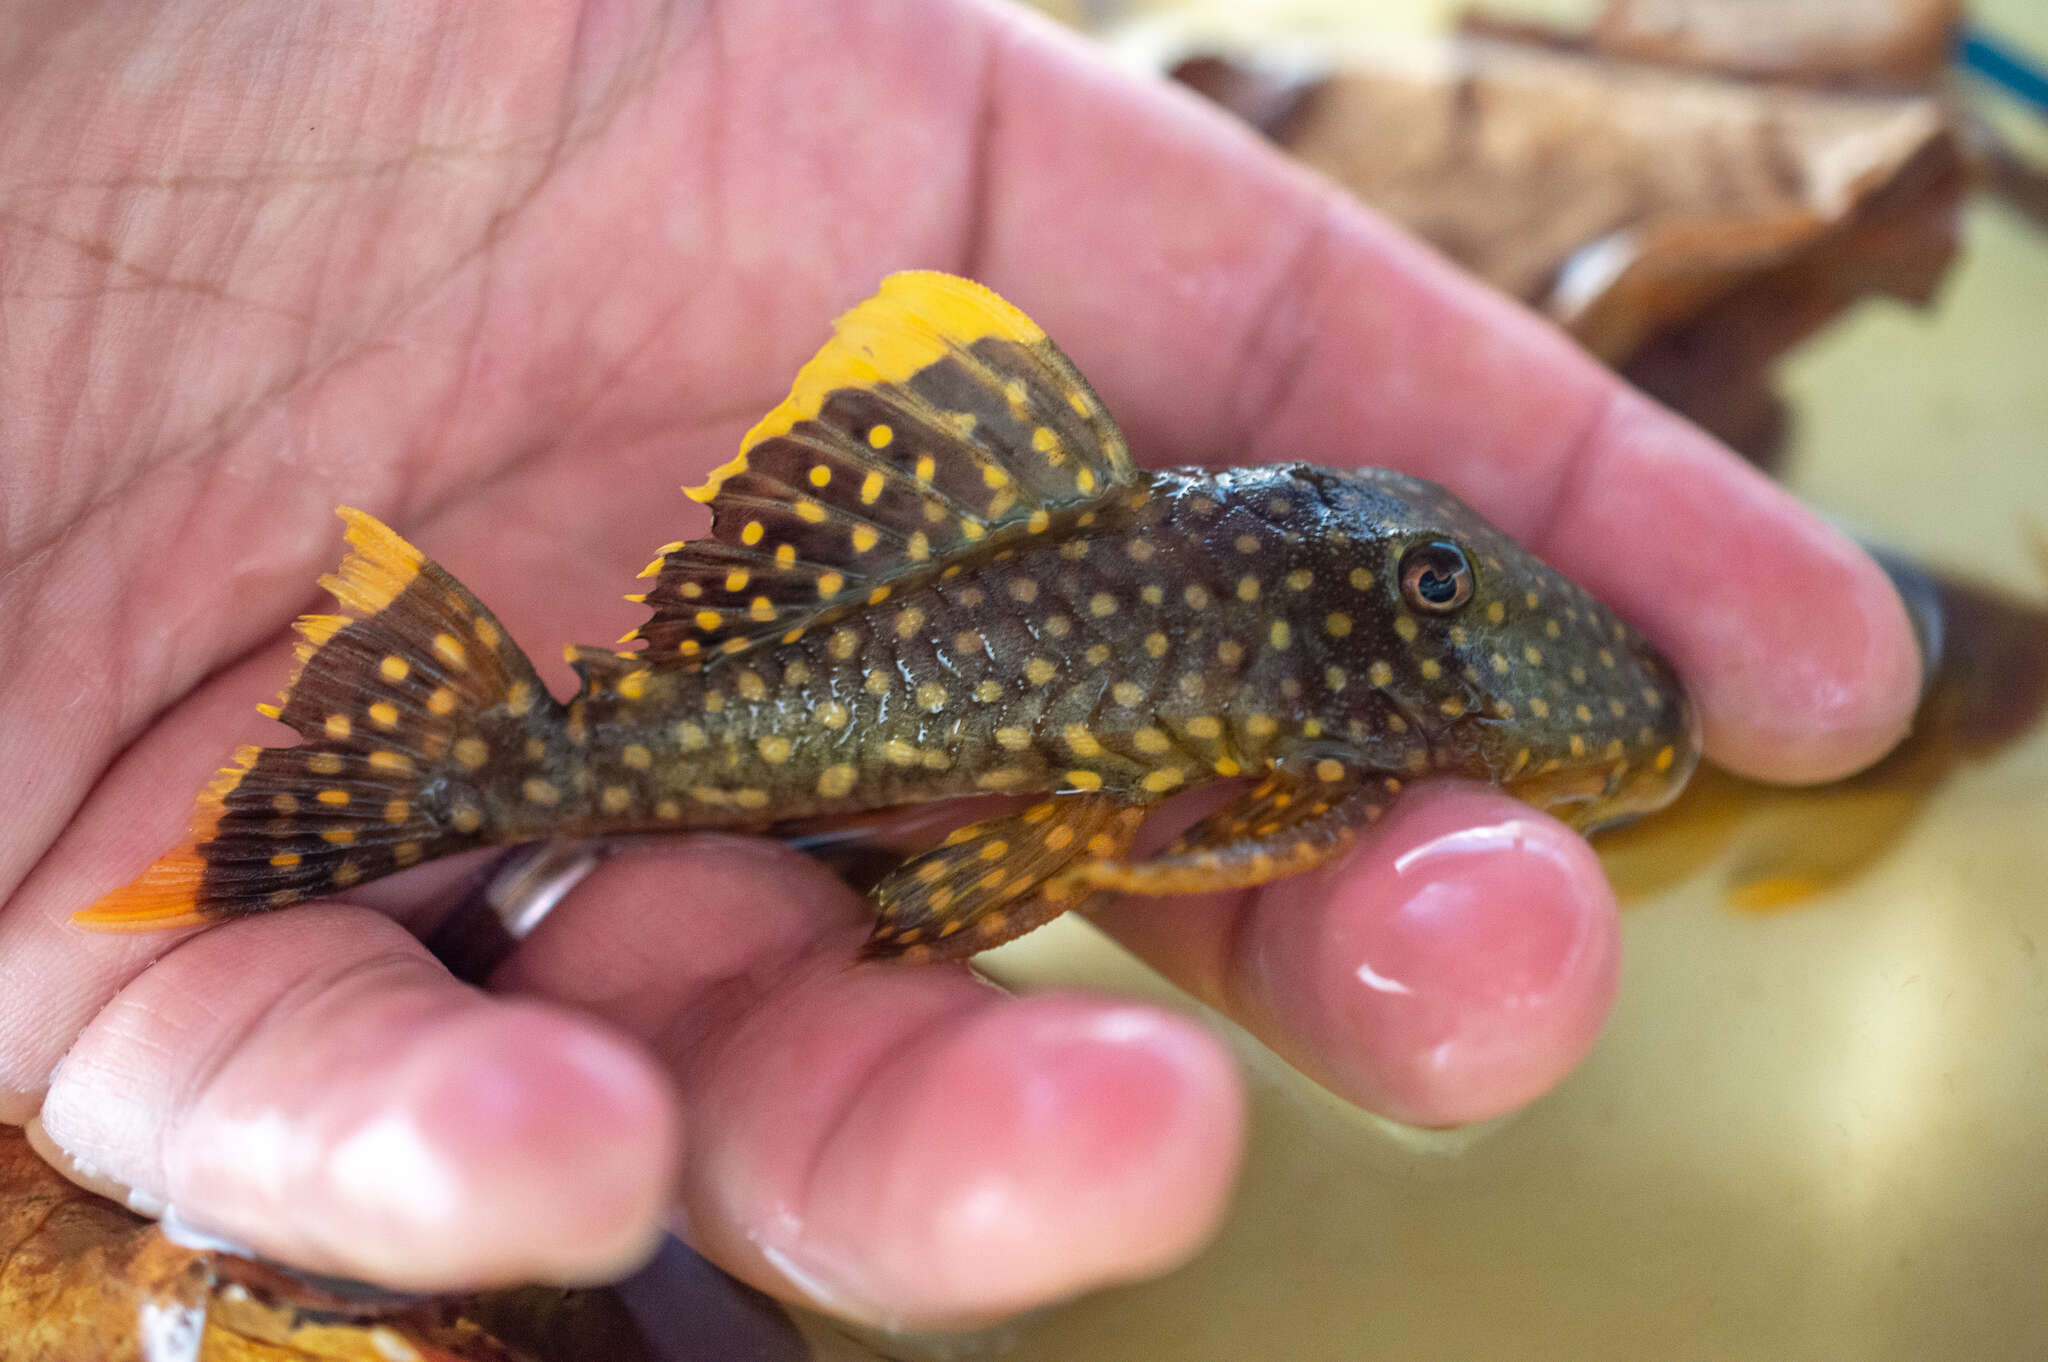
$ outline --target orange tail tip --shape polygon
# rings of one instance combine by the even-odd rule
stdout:
[[[206,864],[196,849],[212,838],[222,816],[226,796],[239,785],[262,750],[249,744],[235,750],[234,765],[221,769],[198,797],[189,828],[189,839],[148,867],[136,880],[73,915],[72,921],[79,926],[102,931],[151,931],[198,924],[208,920],[197,904]]]
[[[72,921],[81,927],[105,931],[151,931],[198,924],[206,920],[196,905],[205,864],[192,845],[184,845],[159,860],[130,885],[105,896],[90,907],[73,914]]]

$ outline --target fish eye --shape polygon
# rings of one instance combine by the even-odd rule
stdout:
[[[1403,596],[1410,607],[1421,613],[1443,615],[1454,613],[1470,601],[1474,588],[1474,575],[1466,555],[1456,544],[1438,540],[1415,545],[1402,556],[1399,573]]]

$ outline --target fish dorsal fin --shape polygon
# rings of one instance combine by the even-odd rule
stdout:
[[[736,457],[689,494],[711,506],[714,524],[707,539],[666,546],[644,574],[657,580],[644,597],[653,617],[631,636],[647,640],[645,664],[689,667],[789,635],[919,582],[966,557],[1074,527],[1076,521],[1137,485],[1138,477],[1123,436],[1077,369],[1026,315],[980,284],[936,272],[908,272],[889,276],[876,294],[838,319],[832,339],[799,372],[790,395],[747,434]]]

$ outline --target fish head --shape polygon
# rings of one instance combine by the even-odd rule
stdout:
[[[1314,536],[1330,564],[1318,577],[1339,584],[1360,624],[1347,635],[1347,675],[1365,678],[1428,744],[1431,768],[1486,779],[1584,831],[1658,809],[1676,797],[1696,764],[1700,748],[1699,716],[1667,658],[1607,606],[1434,483],[1385,470],[1338,471],[1297,467],[1294,476],[1316,487],[1327,533]]]

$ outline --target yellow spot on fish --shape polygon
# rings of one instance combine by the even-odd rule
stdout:
[[[874,548],[879,539],[879,534],[871,525],[859,524],[852,529],[850,542],[856,553],[865,553]]]
[[[1288,573],[1285,579],[1285,583],[1290,590],[1297,592],[1306,590],[1314,583],[1314,573],[1307,569],[1296,569]]]
[[[1528,701],[1531,715],[1539,719],[1545,719],[1549,717],[1550,707],[1546,699],[1536,696]]]
[[[1172,750],[1171,740],[1158,728],[1147,726],[1137,729],[1132,735],[1132,743],[1137,750],[1148,755],[1158,755]]]
[[[632,769],[641,770],[649,769],[653,763],[650,750],[642,744],[628,744],[621,750],[621,759],[625,765]]]
[[[1394,631],[1403,642],[1412,643],[1418,635],[1418,626],[1415,620],[1410,615],[1402,614],[1395,619],[1394,626]]]
[[[1316,762],[1315,773],[1319,781],[1326,783],[1334,783],[1343,779],[1346,773],[1345,765],[1336,759],[1325,758]]]
[[[270,858],[270,865],[277,868],[289,868],[297,866],[302,858],[296,853],[281,853]]]
[[[1523,657],[1525,662],[1532,666],[1541,666],[1543,659],[1543,653],[1533,645],[1525,645],[1523,649]]]
[[[1075,723],[1066,726],[1063,732],[1063,740],[1075,756],[1087,758],[1102,755],[1102,746],[1092,733],[1083,725]]]
[[[1377,687],[1385,687],[1391,684],[1393,678],[1390,664],[1382,660],[1373,662],[1368,669],[1368,678],[1371,684]]]
[[[394,683],[404,681],[411,671],[410,664],[402,657],[395,655],[387,655],[380,661],[380,673],[386,680]]]
[[[553,805],[559,802],[560,792],[553,784],[539,777],[529,777],[522,783],[522,793],[528,801],[545,805]]]
[[[733,802],[743,809],[758,810],[766,807],[770,801],[767,791],[756,788],[743,788],[732,793]]]
[[[388,702],[378,701],[369,706],[368,714],[374,724],[388,729],[397,727],[399,716],[396,706]]]
[[[973,694],[976,700],[983,703],[992,703],[1002,698],[1005,693],[1004,687],[1000,683],[993,680],[984,680],[975,687]]]
[[[887,423],[878,423],[870,427],[867,436],[867,440],[871,448],[879,450],[887,448],[892,442],[894,435],[892,428]]]
[[[1241,661],[1244,655],[1244,647],[1235,640],[1225,639],[1218,644],[1217,655],[1220,662],[1227,666],[1234,666]]]
[[[923,625],[926,617],[923,611],[914,606],[904,608],[898,615],[895,622],[895,632],[899,638],[908,639],[915,635]]]
[[[792,745],[788,738],[780,735],[771,735],[760,738],[756,746],[763,759],[771,764],[781,764],[787,761],[791,755]]]
[[[1253,576],[1246,576],[1239,579],[1236,585],[1236,596],[1242,601],[1250,602],[1259,598],[1261,587],[1259,580]]]
[[[685,751],[703,750],[708,744],[708,738],[703,728],[691,721],[681,721],[675,725],[673,732],[680,748]]]
[[[857,779],[856,767],[848,763],[839,763],[826,768],[819,774],[816,784],[817,794],[827,798],[842,798],[852,791]]]
[[[799,518],[808,523],[822,523],[828,519],[828,513],[823,505],[808,497],[797,497],[793,503],[793,509]]]
[[[1150,793],[1163,793],[1180,785],[1185,780],[1185,773],[1179,769],[1168,767],[1149,772],[1140,782],[1142,787]]]
[[[474,806],[465,804],[458,807],[454,812],[451,820],[457,831],[464,833],[473,833],[481,827],[484,821],[482,812]]]
[[[741,532],[741,542],[749,547],[758,544],[765,534],[765,528],[759,520],[747,522]]]
[[[1136,683],[1126,681],[1115,683],[1111,689],[1112,698],[1118,705],[1128,708],[1137,706],[1143,701],[1145,694],[1144,688]]]
[[[466,651],[461,642],[451,634],[442,633],[436,635],[432,642],[433,651],[450,666],[460,668],[466,664]]]
[[[1156,658],[1164,657],[1169,647],[1169,639],[1164,633],[1155,631],[1147,635],[1144,641],[1144,648],[1149,657]]]
[[[943,709],[947,703],[948,693],[945,687],[935,682],[926,681],[918,686],[915,696],[918,705],[931,712],[936,713]]]
[[[1370,588],[1374,582],[1373,574],[1368,570],[1362,567],[1352,569],[1348,576],[1348,581],[1353,588],[1362,591]]]
[[[631,803],[631,792],[627,787],[619,785],[608,785],[603,790],[600,797],[600,805],[606,813],[617,814],[627,809]]]
[[[1291,647],[1291,628],[1286,620],[1277,620],[1272,623],[1269,632],[1269,640],[1272,647],[1283,650]]]
[[[1505,608],[1503,603],[1499,601],[1490,602],[1487,608],[1487,616],[1490,622],[1498,624],[1504,620],[1505,614]]]
[[[1222,725],[1220,719],[1214,716],[1198,716],[1188,719],[1183,727],[1192,736],[1206,740],[1212,740],[1222,737]]]
[[[332,714],[325,719],[324,730],[327,738],[338,741],[349,739],[352,731],[352,725],[348,716],[343,714]]]
[[[1099,790],[1103,783],[1100,775],[1092,771],[1077,769],[1066,771],[1064,778],[1067,784],[1073,788],[1085,791]]]
[[[457,705],[457,696],[451,688],[444,686],[437,688],[429,694],[426,703],[428,710],[436,716],[445,716],[453,712]]]
[[[1418,670],[1424,680],[1435,680],[1440,678],[1442,671],[1441,664],[1432,658],[1426,658],[1419,663]]]
[[[1025,675],[1033,685],[1043,685],[1051,681],[1057,673],[1055,665],[1046,659],[1034,657],[1025,664]]]
[[[373,769],[396,773],[410,772],[414,767],[409,755],[389,750],[378,750],[369,754],[368,763]]]
[[[1190,608],[1198,610],[1206,608],[1210,600],[1209,593],[1201,585],[1190,585],[1183,591],[1183,599]]]

